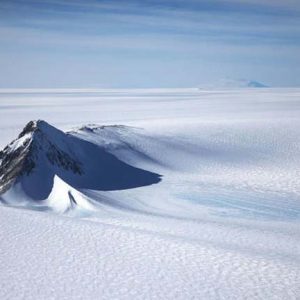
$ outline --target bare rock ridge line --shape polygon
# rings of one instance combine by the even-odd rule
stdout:
[[[84,139],[81,135],[76,134],[81,130],[66,133],[41,120],[36,121],[30,121],[24,128],[17,138],[5,147],[0,153],[0,194],[3,203],[9,203],[12,197],[9,192],[12,190],[21,191],[28,198],[36,201],[47,199],[54,187],[55,177],[58,177],[69,186],[80,191],[88,189],[101,191],[118,190],[139,187],[157,183],[161,180],[161,175],[134,167],[120,160],[115,156],[107,151],[103,146],[96,141]],[[85,130],[85,134],[96,134],[101,135],[104,130],[92,131]]]

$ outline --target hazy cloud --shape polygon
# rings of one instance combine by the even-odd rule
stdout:
[[[4,63],[7,69],[0,71],[1,84],[14,84],[16,68],[11,65],[26,59],[26,65],[35,65],[34,56],[42,58],[44,85],[47,86],[47,75],[50,63],[56,58],[62,66],[68,67],[75,61],[79,72],[85,72],[87,66],[94,68],[95,64],[104,71],[115,70],[115,77],[112,86],[141,85],[141,79],[136,85],[134,79],[126,82],[127,78],[117,74],[124,74],[124,67],[140,73],[143,67],[152,72],[152,77],[157,79],[157,87],[164,81],[160,76],[162,68],[183,68],[185,73],[175,72],[169,74],[168,84],[189,86],[207,79],[214,80],[216,76],[254,77],[270,84],[299,85],[299,75],[300,25],[299,1],[255,0],[233,0],[229,1],[219,0],[201,1],[193,0],[181,1],[177,0],[111,1],[73,1],[51,0],[38,1],[14,0],[10,1],[2,0],[0,4],[0,62]],[[96,81],[88,75],[81,80],[83,85]],[[67,75],[64,80],[66,85],[76,84]],[[281,79],[276,72],[286,72],[291,71]],[[20,73],[30,75],[32,71],[28,69]],[[102,77],[96,71],[98,77],[100,82]],[[187,78],[188,67],[191,74]]]

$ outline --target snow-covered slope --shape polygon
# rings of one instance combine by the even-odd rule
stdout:
[[[24,147],[24,137],[32,139],[32,134],[27,133],[8,146],[2,154],[6,167],[3,174],[12,174],[9,186],[2,195],[3,204],[0,208],[1,267],[0,276],[0,299],[207,299],[297,299],[299,294],[300,262],[300,151],[300,89],[264,89],[204,90],[195,89],[155,90],[27,91],[27,93],[11,91],[0,94],[0,143],[3,148],[17,135],[28,121],[41,118],[50,122],[33,123],[38,127],[43,123],[49,130],[42,129],[45,142],[37,152]],[[52,176],[45,198],[33,197],[31,190],[26,190],[25,177],[33,183],[35,173],[40,170]],[[18,170],[24,170],[24,163],[17,168],[5,156],[21,148],[18,161],[24,162],[24,157],[33,157],[35,164],[28,174],[20,174]],[[66,153],[68,164],[51,163],[47,157],[50,142],[55,146],[55,153]],[[78,167],[79,172],[64,167],[72,162]],[[34,143],[40,144],[42,139],[33,137]],[[20,209],[14,206],[36,210]]]

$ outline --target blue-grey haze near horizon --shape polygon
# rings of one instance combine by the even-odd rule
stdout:
[[[134,88],[149,87],[191,87],[206,83],[212,84],[222,78],[245,78],[254,79],[272,86],[300,86],[300,2],[296,0],[208,0],[204,1],[198,0],[170,0],[158,1],[152,0],[106,1],[86,0],[88,1],[39,0],[0,0],[0,88],[44,88],[80,87],[119,88],[130,87]]]

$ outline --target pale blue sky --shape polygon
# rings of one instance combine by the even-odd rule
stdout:
[[[80,1],[46,0],[42,1],[12,0],[0,0],[0,87],[5,88],[94,87],[104,88],[118,87],[192,87],[207,83],[212,84],[223,78],[245,78],[257,80],[272,86],[300,86],[300,0],[228,0],[192,0],[98,1],[94,0]]]

